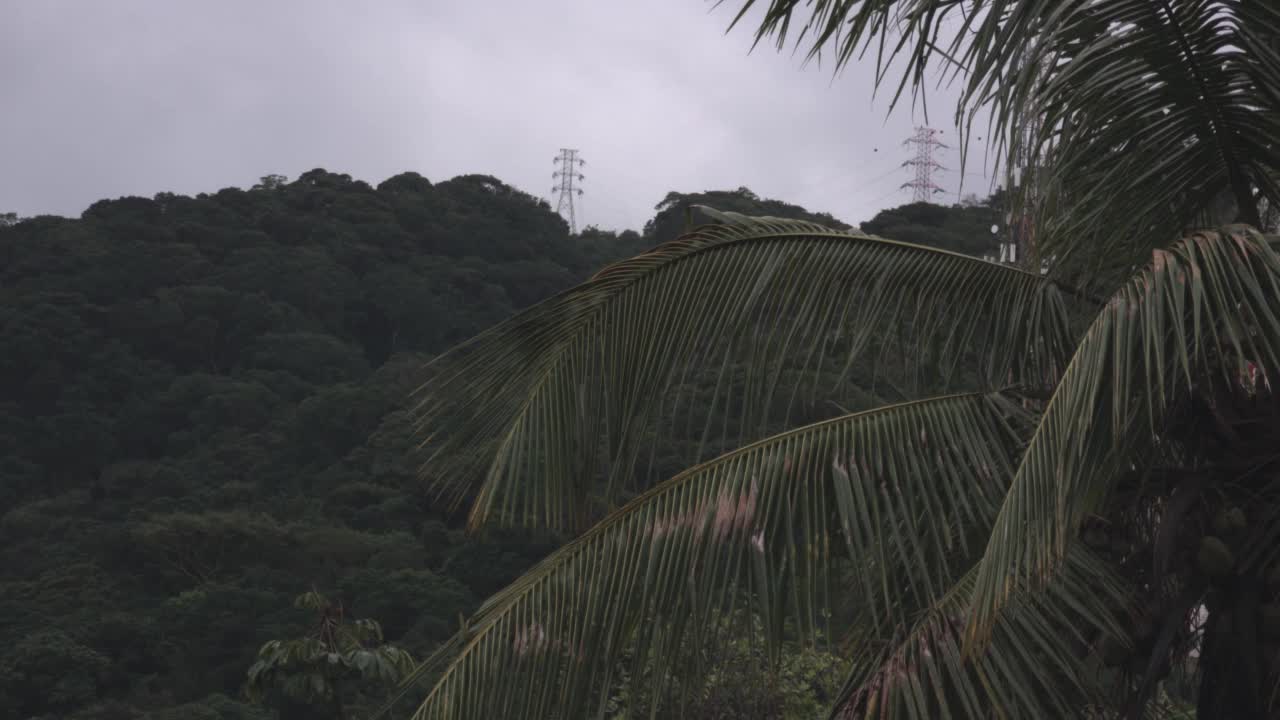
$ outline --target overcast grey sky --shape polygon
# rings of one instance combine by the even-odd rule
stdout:
[[[578,148],[587,162],[580,220],[607,228],[639,228],[666,192],[748,187],[762,195],[795,202],[855,223],[907,200],[904,138],[923,117],[905,105],[886,119],[888,95],[872,100],[872,68],[855,64],[833,79],[830,66],[803,65],[800,57],[763,47],[750,54],[751,27],[724,32],[740,3],[730,0],[717,10],[706,0],[372,0],[358,3],[333,0],[6,0],[0,39],[0,211],[77,215],[95,199],[169,191],[187,194],[250,186],[268,172],[291,177],[317,166],[374,183],[409,169],[437,182],[462,173],[487,173],[550,201],[554,155],[563,146]],[[930,122],[954,142],[950,96],[930,95]],[[974,153],[964,191],[986,194],[980,153]],[[950,151],[941,160],[955,170],[940,177],[953,202],[960,178],[958,153]]]

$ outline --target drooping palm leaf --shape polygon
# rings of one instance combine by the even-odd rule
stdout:
[[[686,633],[703,632],[717,612],[744,601],[765,621],[766,640],[777,647],[787,618],[808,635],[819,629],[833,555],[842,555],[855,574],[841,591],[860,609],[873,636],[909,622],[908,613],[939,601],[980,555],[981,540],[993,520],[1027,431],[1019,406],[1000,395],[969,394],[905,403],[830,420],[772,437],[693,468],[645,493],[551,556],[484,604],[442,654],[443,666],[422,668],[442,673],[415,718],[583,717],[607,687],[625,650],[633,662],[669,667]]]
[[[1103,3],[1079,3],[1078,11],[1062,13],[1060,21],[1046,22],[1033,59],[1056,67],[1027,98],[1042,114],[1037,144],[1049,173],[1038,231],[1041,253],[1093,269],[1141,261],[1155,248],[1164,246],[1224,193],[1234,201],[1236,216],[1215,218],[1220,222],[1239,219],[1260,225],[1254,188],[1275,202],[1280,194],[1273,178],[1280,167],[1280,70],[1274,51],[1253,39],[1280,26],[1280,7],[1237,0],[1120,0]],[[1101,242],[1080,243],[1080,237],[1097,237]]]
[[[820,365],[848,368],[855,359],[900,337],[899,358],[945,376],[961,359],[977,361],[990,387],[1016,382],[1045,386],[1059,373],[1071,346],[1062,296],[1042,277],[963,255],[792,221],[719,215],[726,224],[707,226],[637,257],[606,268],[584,284],[525,311],[438,359],[428,382],[417,392],[420,429],[432,453],[424,467],[456,501],[475,495],[471,517],[473,525],[489,519],[580,530],[587,521],[586,500],[597,478],[607,476],[606,500],[612,502],[627,481],[658,404],[692,370],[724,368],[715,384],[720,401],[731,394],[751,401],[728,413],[714,399],[708,415],[734,419],[740,438],[763,437],[763,421],[778,413],[775,400],[806,386],[816,396]]]
[[[1169,419],[1194,400],[1212,409],[1215,393],[1248,382],[1274,383],[1280,364],[1280,258],[1259,233],[1240,225],[1224,231],[1199,233],[1155,254],[1152,263],[1116,293],[1085,336],[1048,405],[1021,463],[988,544],[978,581],[971,630],[975,639],[982,640],[1015,587],[1025,579],[1044,580],[1057,568],[1085,515],[1098,509],[1123,474],[1144,469],[1144,459],[1169,450],[1176,438],[1167,437]]]
[[[1132,591],[1114,569],[1082,548],[1073,548],[1063,571],[1041,597],[1019,596],[997,621],[990,646],[981,654],[967,656],[963,649],[964,620],[975,587],[976,567],[963,575],[946,594],[926,608],[907,629],[882,646],[867,646],[858,656],[833,713],[836,718],[901,718],[906,719],[1011,717],[1026,718],[1079,717],[1083,707],[1117,708],[1123,699],[1101,671],[1101,649],[1107,643],[1128,642],[1122,618],[1132,602]]]
[[[1033,224],[1037,255],[1055,260],[1055,268],[1128,273],[1147,253],[1172,241],[1191,219],[1203,216],[1224,193],[1233,200],[1242,221],[1258,224],[1256,193],[1280,203],[1280,79],[1280,6],[1266,0],[858,0],[769,0],[758,27],[757,41],[773,35],[781,46],[790,34],[816,54],[831,47],[840,66],[874,48],[879,82],[896,60],[903,64],[898,93],[909,87],[922,95],[934,69],[961,79],[963,89],[956,111],[957,124],[966,132],[976,111],[986,108],[992,119],[987,138],[1008,171],[1026,170],[1016,185],[1027,210],[1037,213]],[[735,24],[758,2],[746,0]]]

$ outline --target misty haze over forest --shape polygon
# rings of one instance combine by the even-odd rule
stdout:
[[[0,664],[0,717],[24,720],[628,720],[1032,718],[1280,719],[1280,13],[1276,0],[686,0],[449,3],[439,0],[216,2],[15,0],[0,23]]]

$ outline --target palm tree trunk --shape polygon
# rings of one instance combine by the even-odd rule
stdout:
[[[332,682],[331,688],[332,694],[332,700],[331,705],[333,716],[336,720],[346,720],[345,709],[341,693],[342,688],[336,677]]]
[[[1202,677],[1197,707],[1197,718],[1229,718],[1243,720],[1266,720],[1264,689],[1261,681],[1262,655],[1258,639],[1257,620],[1261,596],[1256,581],[1247,577],[1239,577],[1222,589],[1224,595],[1221,606],[1210,614],[1205,632],[1201,655]]]

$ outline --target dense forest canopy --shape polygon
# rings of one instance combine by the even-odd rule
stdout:
[[[79,219],[6,217],[0,224],[0,550],[0,716],[25,718],[246,720],[271,716],[244,696],[246,672],[265,641],[303,635],[314,618],[291,599],[315,588],[357,615],[378,620],[388,641],[420,658],[457,629],[458,619],[558,544],[558,538],[512,531],[462,532],[462,518],[422,490],[411,459],[404,401],[430,357],[620,259],[673,238],[686,228],[689,204],[846,226],[831,216],[737,190],[667,195],[641,233],[588,229],[575,236],[546,203],[485,175],[467,175],[434,184],[416,173],[402,173],[375,186],[317,168],[290,182],[271,175],[250,190],[230,188],[192,198],[166,193],[96,202]],[[964,206],[908,205],[881,213],[862,225],[870,233],[976,254],[991,252],[994,202]],[[323,717],[302,706],[297,716]]]

